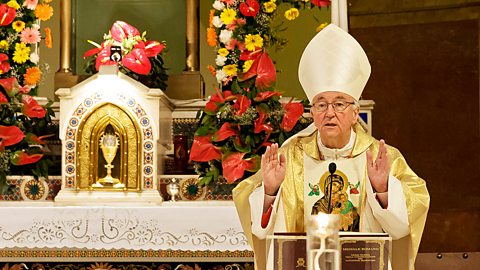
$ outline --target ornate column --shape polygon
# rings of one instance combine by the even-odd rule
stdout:
[[[167,94],[169,97],[177,99],[187,99],[204,98],[204,82],[199,70],[199,16],[198,12],[199,6],[199,0],[185,0],[186,8],[186,66],[183,72],[179,74],[169,74]]]
[[[187,42],[186,47],[186,67],[185,71],[199,71],[199,21],[198,9],[199,5],[198,0],[186,0],[186,38]]]
[[[78,76],[74,75],[71,66],[71,24],[72,20],[71,15],[71,0],[61,0],[60,3],[60,67],[55,76],[54,88],[56,89],[66,87],[70,87],[78,83]]]

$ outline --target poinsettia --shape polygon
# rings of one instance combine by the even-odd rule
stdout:
[[[162,53],[166,47],[165,42],[161,42],[153,40],[146,40],[145,33],[141,34],[139,30],[133,26],[123,21],[116,21],[112,26],[104,41],[100,44],[90,41],[88,41],[96,47],[86,52],[82,58],[94,56],[94,61],[87,62],[87,72],[92,73],[98,71],[101,65],[118,65],[120,71],[135,79],[139,80],[151,87],[157,87],[165,90],[168,77],[165,69],[163,65]],[[118,56],[118,62],[113,60],[111,56],[113,47],[120,47],[121,60]]]

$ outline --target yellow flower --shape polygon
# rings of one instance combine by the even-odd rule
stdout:
[[[24,28],[25,27],[25,23],[22,21],[16,21],[12,23],[12,25],[13,29],[17,32],[21,32]]]
[[[228,49],[224,48],[222,48],[218,50],[218,54],[224,57],[226,57],[229,53]]]
[[[327,22],[325,22],[321,24],[316,28],[316,32],[320,32],[322,30],[327,26],[328,26],[329,23]]]
[[[244,62],[243,68],[243,72],[246,73],[251,67],[254,61],[255,60],[248,60]]]
[[[44,3],[48,3],[52,2],[52,0],[43,0]]]
[[[287,20],[292,20],[296,19],[299,15],[299,13],[298,9],[294,8],[290,8],[290,9],[286,11],[284,15]]]
[[[35,15],[38,19],[42,21],[46,21],[50,19],[53,14],[53,9],[50,5],[46,4],[40,4],[36,6],[35,11]]]
[[[267,2],[263,4],[264,9],[266,13],[271,13],[275,11],[277,7],[277,6],[274,1],[269,1],[271,2]]]
[[[309,2],[311,0],[301,0],[304,2]]]
[[[14,62],[21,64],[26,62],[29,59],[30,55],[30,48],[28,47],[26,47],[25,43],[21,42],[22,43],[16,43],[15,48],[15,50],[13,58],[12,58]]]
[[[226,24],[231,24],[235,19],[237,14],[235,10],[230,8],[225,8],[220,15],[220,19]]]
[[[248,51],[253,51],[257,48],[262,48],[263,46],[263,39],[260,35],[256,34],[254,35],[250,34],[246,34],[248,35],[245,38],[245,45]]]
[[[3,50],[8,50],[9,48],[9,43],[5,40],[1,40],[0,43],[0,49]]]
[[[229,64],[231,65],[227,65],[223,67],[223,69],[228,76],[236,76],[237,74],[237,65],[235,64]]]
[[[20,8],[20,6],[17,2],[16,0],[12,0],[8,2],[7,5],[8,6],[16,10]]]

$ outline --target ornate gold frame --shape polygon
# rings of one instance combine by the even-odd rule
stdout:
[[[79,127],[77,137],[76,190],[100,190],[123,191],[140,191],[141,186],[141,147],[142,143],[141,130],[132,114],[112,103],[101,103],[91,110],[82,120]],[[120,173],[119,178],[121,182],[125,184],[125,188],[119,189],[111,188],[95,188],[91,186],[99,180],[99,160],[103,158],[100,153],[99,141],[109,123],[114,128],[116,134],[120,140],[118,155],[120,155]]]

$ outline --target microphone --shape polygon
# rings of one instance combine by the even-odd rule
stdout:
[[[331,214],[333,210],[331,205],[332,191],[333,180],[333,176],[336,170],[336,164],[332,162],[329,165],[330,181],[328,184],[327,188],[329,188],[328,206],[328,214]]]

